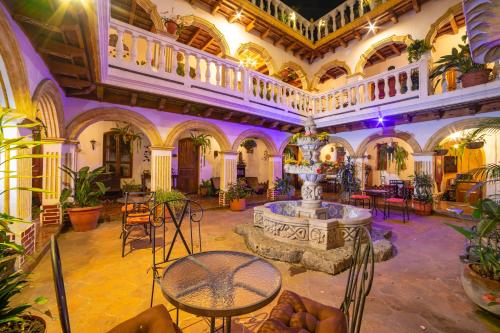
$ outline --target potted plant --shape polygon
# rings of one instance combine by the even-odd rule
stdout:
[[[226,201],[229,201],[230,209],[233,211],[242,211],[246,209],[246,197],[250,196],[251,190],[242,182],[230,183],[225,194]]]
[[[370,0],[362,0],[363,9],[363,13],[365,14],[369,12],[371,10],[370,5]]]
[[[210,139],[211,135],[207,134],[201,134],[197,135],[191,132],[190,137],[194,146],[199,148],[202,154],[203,158],[203,165],[205,165],[206,160],[205,156],[208,150],[209,153],[211,149],[211,141]]]
[[[292,183],[291,179],[289,175],[286,175],[282,178],[277,177],[274,184],[275,196],[276,200],[280,201],[287,200],[288,200],[294,197],[295,193],[295,188]]]
[[[451,54],[442,56],[436,63],[437,66],[430,72],[430,79],[437,79],[435,86],[436,86],[441,82],[441,78],[449,69],[455,69],[461,73],[460,79],[462,83],[462,87],[464,88],[480,84],[488,83],[489,74],[489,70],[486,66],[486,64],[478,64],[473,61],[470,51],[469,44],[466,43],[467,39],[466,34],[462,38],[463,44],[458,45],[458,48],[452,48]]]
[[[406,161],[408,157],[408,152],[402,147],[398,145],[395,145],[393,154],[391,156],[391,160],[395,162],[397,174],[399,175],[401,171],[406,169]]]
[[[473,212],[473,217],[478,221],[476,225],[471,228],[459,226],[447,223],[451,227],[463,235],[468,239],[469,244],[466,248],[466,253],[459,258],[465,263],[461,277],[461,281],[466,295],[478,306],[496,315],[500,315],[500,299],[499,295],[500,287],[500,252],[497,246],[500,217],[500,205],[492,199],[486,198],[478,201]]]
[[[75,171],[64,165],[61,170],[70,177],[73,183],[70,188],[64,188],[61,193],[60,200],[61,206],[68,212],[71,223],[75,231],[79,232],[95,229],[102,209],[101,198],[108,190],[103,183],[95,180],[104,172],[104,167],[100,167],[90,171],[90,167],[84,167],[77,171]]]
[[[433,149],[436,154],[436,156],[445,156],[448,152],[449,150],[442,145],[439,145],[439,144],[435,146],[434,149]]]
[[[433,197],[432,193],[433,185],[431,176],[429,174],[421,173],[416,173],[413,177],[414,188],[414,192],[413,196],[412,205],[415,214],[423,216],[432,215],[432,209]]]
[[[212,185],[210,180],[202,180],[200,185],[199,186],[199,192],[200,196],[204,197],[212,195]]]
[[[432,48],[423,40],[419,40],[417,39],[410,44],[407,48],[408,56],[408,62],[411,63],[419,61],[424,54]],[[419,90],[419,69],[412,69],[410,76],[412,84],[411,90]]]
[[[248,154],[249,153],[253,153],[254,148],[258,147],[257,146],[257,144],[255,140],[251,139],[245,139],[240,145],[240,146],[245,148]]]
[[[337,179],[338,179],[341,186],[341,197],[344,202],[348,202],[351,195],[359,191],[361,183],[360,179],[356,178],[356,166],[354,162],[349,155],[345,163],[341,163],[338,167]]]
[[[180,214],[183,208],[183,202],[179,200],[181,200],[186,198],[184,194],[178,191],[174,190],[167,191],[165,190],[160,189],[155,192],[155,202],[156,204],[163,203],[171,201],[174,201],[170,204],[175,214]],[[156,208],[161,210],[161,207]],[[166,212],[167,215],[170,212]]]
[[[142,146],[142,133],[138,132],[133,129],[131,124],[126,123],[122,125],[116,122],[116,127],[110,129],[114,133],[115,137],[119,137],[125,144],[130,143],[130,148],[132,151],[133,144],[135,141],[137,151],[139,152]]]

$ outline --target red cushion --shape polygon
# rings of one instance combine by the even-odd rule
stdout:
[[[352,195],[351,198],[354,199],[370,199],[370,197],[366,195],[362,195],[361,194],[357,195]]]
[[[400,198],[389,198],[385,200],[388,202],[391,203],[404,203],[404,199]]]

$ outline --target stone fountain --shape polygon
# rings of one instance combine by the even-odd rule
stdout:
[[[284,201],[268,203],[254,208],[254,226],[263,229],[264,235],[283,242],[326,250],[341,247],[347,242],[352,241],[356,227],[361,226],[371,226],[372,216],[368,210],[342,204],[322,201],[322,187],[320,183],[326,176],[323,171],[322,164],[319,159],[321,148],[329,142],[317,131],[316,126],[312,118],[308,118],[305,125],[305,131],[296,141],[303,155],[303,159],[300,164],[286,164],[284,168],[287,173],[299,175],[303,182],[301,190],[302,200],[298,201]]]

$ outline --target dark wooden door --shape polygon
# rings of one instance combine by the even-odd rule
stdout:
[[[180,139],[178,146],[178,188],[181,192],[190,193],[197,193],[199,180],[199,150],[197,146],[196,148],[190,138]]]

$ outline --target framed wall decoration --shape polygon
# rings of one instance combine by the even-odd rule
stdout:
[[[458,172],[457,157],[455,156],[444,156],[444,173],[454,173]]]

